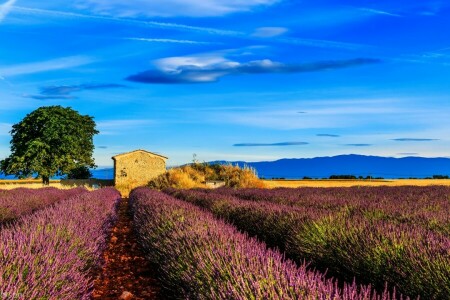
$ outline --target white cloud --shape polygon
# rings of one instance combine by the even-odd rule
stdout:
[[[223,57],[216,53],[208,53],[206,54],[201,54],[194,56],[172,57],[165,58],[154,61],[155,66],[164,71],[169,72],[178,72],[180,67],[188,66],[192,66],[202,68],[220,64],[231,63],[231,62]]]
[[[281,27],[260,27],[259,29],[258,27],[252,35],[256,37],[268,38],[271,37],[279,36],[287,32],[288,30],[287,28]]]
[[[286,73],[295,73],[321,71],[326,71],[334,69],[344,68],[367,64],[378,63],[378,60],[359,58],[350,60],[330,61],[322,61],[299,64],[285,64],[267,59],[239,62],[230,60],[225,57],[227,50],[189,56],[175,57],[168,57],[154,61],[155,68],[132,75],[126,78],[130,81],[151,84],[176,84],[216,82],[221,78],[228,75],[251,74]]]
[[[361,11],[369,12],[370,13],[375,14],[388,16],[395,17],[402,17],[401,15],[380,10],[368,8],[360,8]]]
[[[6,17],[11,10],[16,1],[17,0],[8,0],[8,1],[2,4],[0,4],[0,22]]]
[[[188,40],[171,39],[151,38],[125,38],[128,40],[141,41],[146,42],[165,43],[187,44],[212,44],[209,42],[204,42]]]
[[[249,11],[253,8],[266,5],[267,6],[278,2],[278,0],[234,0],[230,1],[220,0],[154,0],[150,1],[146,0],[130,0],[126,1],[120,0],[79,0],[76,2],[79,9],[88,9],[98,14],[122,17],[137,17],[141,16],[152,17],[156,16],[165,17],[183,16],[198,17],[222,16],[231,13],[245,11]]]
[[[92,63],[94,59],[89,57],[83,56],[71,56],[44,61],[20,64],[9,66],[0,66],[0,75],[2,78],[7,77],[22,75],[37,73],[56,70],[66,69],[80,66]]]

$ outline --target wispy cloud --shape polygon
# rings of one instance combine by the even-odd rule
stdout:
[[[44,72],[57,70],[66,69],[77,67],[85,65],[92,63],[96,61],[94,58],[85,56],[70,56],[66,57],[43,61],[39,62],[35,62],[8,66],[0,66],[0,76],[4,77],[8,77],[22,75]]]
[[[395,138],[397,139],[392,139],[393,141],[406,142],[423,142],[436,141],[440,139],[423,138]]]
[[[381,10],[369,8],[359,8],[359,10],[366,12],[368,12],[374,14],[389,16],[394,17],[402,17],[402,15],[397,14]]]
[[[235,144],[232,146],[237,147],[262,147],[281,146],[292,146],[303,145],[307,145],[310,143],[304,142],[282,142],[278,143],[241,143]]]
[[[123,88],[127,86],[120,84],[109,83],[105,84],[94,84],[90,83],[92,84],[69,85],[55,86],[50,86],[41,88],[41,94],[48,95],[67,95],[73,92],[75,92],[85,90],[97,90],[115,88]]]
[[[372,146],[372,144],[356,143],[353,143],[349,144],[344,144],[344,146],[360,147],[367,147]]]
[[[144,83],[163,84],[202,83],[216,82],[222,77],[229,75],[248,74],[289,73],[295,73],[323,71],[350,67],[369,64],[379,63],[379,60],[366,58],[359,58],[347,60],[323,61],[299,64],[286,64],[272,61],[268,59],[244,62],[231,61],[215,53],[211,53],[206,55],[179,57],[170,57],[158,60],[154,64],[156,68],[127,77],[126,80]]]
[[[2,4],[0,4],[0,22],[4,21],[3,20],[9,13],[12,9],[14,4],[15,4],[16,0],[9,0]]]
[[[266,38],[278,36],[282,35],[288,31],[288,28],[282,27],[259,27],[261,28],[257,28],[252,35],[252,36],[257,37]]]
[[[29,98],[37,100],[52,100],[63,99],[67,100],[72,99],[76,99],[76,97],[75,96],[67,95],[37,95],[23,94],[22,97],[25,98]]]
[[[401,153],[397,153],[397,155],[408,156],[414,156],[419,155],[419,153],[413,152],[405,152]]]
[[[92,11],[99,14],[123,17],[174,17],[178,16],[203,17],[220,16],[236,12],[245,11],[249,11],[255,7],[262,6],[269,6],[279,1],[277,0],[236,0],[232,1],[222,0],[186,0],[182,1],[176,0],[154,0],[150,1],[142,0],[127,1],[119,0],[78,0],[77,4],[79,8]]]
[[[340,137],[340,135],[332,134],[318,134],[315,136],[324,137]]]
[[[94,21],[113,22],[155,28],[177,30],[179,31],[203,33],[212,35],[227,36],[243,39],[251,39],[251,40],[271,37],[277,42],[286,44],[307,46],[312,47],[351,50],[357,50],[372,47],[366,45],[328,40],[285,37],[277,37],[286,32],[286,28],[282,27],[262,27],[257,29],[251,36],[244,32],[208,27],[186,25],[177,23],[150,21],[121,17],[102,15],[96,15],[70,12],[22,7],[14,7],[13,10],[16,13],[36,15],[43,15],[47,17],[84,19]],[[149,39],[149,41],[158,42],[165,42],[169,43],[172,39]],[[178,41],[174,38],[173,42]],[[200,42],[191,41],[197,43],[204,43]]]
[[[164,22],[148,21],[124,18],[95,15],[60,11],[56,10],[51,10],[22,7],[16,7],[12,8],[14,12],[23,14],[42,15],[49,17],[62,18],[70,18],[91,20],[96,21],[115,22],[125,24],[130,24],[154,28],[171,29],[182,31],[199,32],[216,35],[233,36],[242,36],[245,34],[240,32],[207,27],[193,26],[183,24]]]
[[[127,40],[131,40],[147,42],[158,43],[167,43],[186,44],[212,44],[211,42],[207,42],[188,40],[171,39],[151,38],[126,38]]]
[[[341,49],[348,50],[359,50],[364,48],[368,48],[373,47],[367,45],[351,43],[335,41],[330,40],[312,39],[301,38],[283,37],[275,40],[282,43],[298,45],[321,48]]]
[[[74,92],[79,92],[85,90],[100,90],[116,88],[124,88],[127,86],[120,84],[109,83],[107,84],[94,84],[90,84],[70,85],[52,86],[42,87],[39,95],[24,95],[23,97],[36,99],[39,100],[67,99],[72,99],[77,98],[70,94]]]
[[[102,149],[106,149],[109,147],[105,146],[98,146],[96,148]]]
[[[214,123],[227,124],[232,124],[273,129],[278,130],[286,130],[309,129],[325,133],[331,129],[356,128],[366,126],[366,124],[392,124],[393,126],[400,122],[404,125],[403,120],[399,121],[399,117],[405,115],[405,110],[399,107],[396,99],[390,98],[373,98],[369,99],[355,98],[336,100],[338,99],[316,99],[308,101],[294,102],[290,101],[284,102],[277,97],[276,101],[262,105],[248,106],[229,110],[221,109],[220,111],[212,110],[198,110],[191,113],[194,118]],[[308,113],[299,115],[292,107],[303,107]],[[383,116],[382,121],[379,115]]]

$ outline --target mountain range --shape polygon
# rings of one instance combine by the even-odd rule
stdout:
[[[450,175],[450,158],[435,158],[413,157],[395,158],[391,157],[369,156],[351,154],[349,155],[341,155],[329,157],[301,158],[282,159],[274,161],[252,162],[236,161],[232,162],[222,161],[215,161],[218,163],[230,163],[234,165],[244,166],[248,166],[255,169],[260,178],[279,178],[294,179],[306,177],[317,178],[327,178],[332,175],[346,175],[379,177],[391,179],[396,178],[426,178],[435,175]]]
[[[239,161],[214,161],[208,163],[233,164],[242,167],[247,166],[255,169],[259,177],[264,178],[275,178],[298,179],[305,177],[318,178],[327,178],[332,175],[346,175],[380,177],[388,179],[399,178],[426,178],[435,175],[450,175],[450,158],[436,158],[410,157],[398,158],[349,154],[329,157],[303,158],[287,158],[274,161],[251,162]],[[113,179],[113,168],[101,168],[92,170],[93,178],[102,179]],[[5,176],[0,175],[0,178],[5,178]],[[11,175],[6,178],[13,178]]]

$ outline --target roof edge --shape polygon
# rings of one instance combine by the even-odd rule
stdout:
[[[144,152],[161,158],[167,160],[168,158],[168,157],[158,154],[145,150],[141,149],[137,149],[132,151],[119,154],[112,157],[113,160],[116,160],[116,158],[124,156],[137,152]]]

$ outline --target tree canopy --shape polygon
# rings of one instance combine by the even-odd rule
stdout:
[[[48,106],[39,108],[29,114],[20,122],[12,126],[11,152],[10,156],[1,162],[1,170],[6,174],[12,174],[20,178],[26,178],[36,174],[43,179],[43,184],[48,184],[50,176],[60,176],[68,174],[77,168],[88,167],[96,167],[92,156],[94,148],[93,141],[93,136],[98,133],[95,122],[91,116],[80,114],[69,107],[65,108],[60,106]]]

